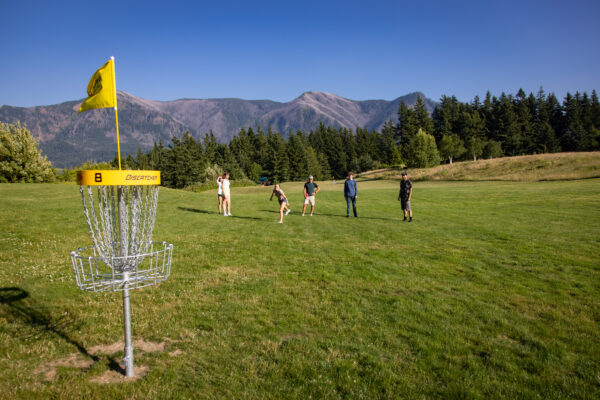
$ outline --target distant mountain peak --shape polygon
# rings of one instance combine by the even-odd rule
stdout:
[[[137,149],[148,150],[156,141],[168,144],[173,136],[180,136],[187,130],[198,140],[211,130],[220,142],[227,142],[244,127],[270,127],[286,136],[291,130],[308,132],[317,128],[321,122],[327,126],[345,127],[352,129],[359,127],[379,131],[388,120],[397,121],[398,108],[402,100],[410,107],[420,96],[424,101],[425,107],[430,113],[437,104],[419,92],[414,92],[391,101],[383,100],[354,101],[334,94],[318,91],[306,91],[292,101],[284,103],[267,100],[217,99],[179,99],[171,101],[148,100],[123,91],[118,91],[119,122],[122,154],[135,153]],[[109,109],[92,110],[77,115],[80,100],[53,105],[26,108],[7,106],[0,106],[0,121],[11,123],[17,121],[27,125],[33,135],[40,140],[40,148],[56,167],[71,167],[87,161],[105,161],[114,158],[115,136],[114,113]]]

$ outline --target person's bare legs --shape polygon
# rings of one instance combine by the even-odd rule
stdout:
[[[230,198],[224,198],[223,203],[223,212],[224,216],[227,216],[230,212]]]
[[[304,216],[307,204],[308,203],[304,203],[302,211],[302,215]]]
[[[280,218],[279,223],[283,223],[283,217],[284,213],[283,211],[286,206],[285,207],[285,203],[281,203],[280,206],[279,215],[280,213]]]
[[[218,206],[219,214],[222,214],[223,212],[223,198],[222,196],[218,196]]]

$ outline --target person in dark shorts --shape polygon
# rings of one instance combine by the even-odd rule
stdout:
[[[408,222],[412,222],[413,218],[413,215],[410,202],[412,195],[412,182],[408,178],[407,172],[402,172],[402,179],[400,183],[400,190],[398,200],[401,201],[401,206],[403,211],[404,217],[403,221],[407,221],[407,213],[409,217]]]
[[[348,176],[345,182],[344,187],[344,195],[347,202],[347,213],[346,217],[350,217],[350,205],[352,202],[352,206],[354,217],[357,217],[356,203],[357,195],[358,197],[357,190],[357,186],[356,182],[354,178],[353,172],[348,172]]]
[[[318,193],[320,189],[318,185],[314,181],[312,174],[307,181],[304,186],[304,193],[305,199],[302,212],[302,216],[306,215],[305,214],[306,207],[310,202],[311,208],[310,216],[314,216],[313,215],[315,204],[315,197],[316,193]]]
[[[282,189],[281,189],[279,184],[276,184],[270,198],[271,201],[274,195],[276,196],[279,202],[279,206],[280,206],[279,210],[280,218],[279,223],[283,223],[283,216],[288,215],[290,211],[288,199]],[[283,213],[286,209],[285,214]]]

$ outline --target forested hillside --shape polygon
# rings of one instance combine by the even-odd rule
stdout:
[[[397,121],[389,120],[380,131],[359,128],[353,129],[326,126],[321,124],[313,130],[293,132],[287,140],[280,132],[250,128],[240,130],[227,145],[218,143],[212,134],[206,134],[202,141],[197,141],[189,134],[176,138],[170,144],[156,143],[151,151],[127,157],[126,163],[133,168],[160,169],[163,173],[164,184],[173,187],[183,187],[208,179],[218,170],[229,170],[235,179],[249,178],[254,181],[263,175],[274,181],[301,180],[311,173],[318,179],[341,178],[350,170],[357,172],[389,166],[428,167],[455,160],[461,160],[564,151],[588,151],[599,150],[600,128],[600,106],[596,90],[589,97],[587,93],[567,94],[562,105],[553,94],[547,95],[541,90],[537,95],[526,95],[521,89],[516,96],[502,94],[498,97],[487,94],[483,102],[477,97],[470,103],[461,103],[454,97],[443,96],[439,105],[430,116],[420,96],[413,107],[400,102]]]

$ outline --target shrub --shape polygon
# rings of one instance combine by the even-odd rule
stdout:
[[[418,132],[413,138],[411,138],[407,146],[406,158],[407,165],[412,168],[424,168],[439,165],[440,159],[435,140],[433,136],[426,133],[420,128]]]
[[[38,148],[38,142],[24,126],[22,127],[19,122],[12,124],[0,123],[0,182],[54,182],[56,178],[56,172],[51,163],[41,152]]]

